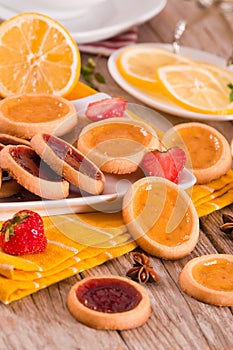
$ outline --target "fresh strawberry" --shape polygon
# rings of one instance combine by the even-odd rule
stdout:
[[[141,165],[143,170],[148,174],[146,175],[162,177],[167,179],[173,182],[177,183],[179,175],[185,165],[186,157],[185,153],[182,149],[178,147],[174,147],[167,150],[168,151],[161,152],[157,150],[151,151],[145,154],[142,161]]]
[[[26,254],[39,253],[44,251],[47,245],[47,239],[44,233],[44,227],[42,218],[39,214],[30,210],[21,210],[15,214],[12,218],[4,222],[1,229],[0,234],[0,243],[2,250],[6,253],[13,255],[22,255]]]
[[[96,121],[109,118],[118,117],[122,117],[126,109],[126,102],[123,98],[117,97],[113,98],[105,99],[99,101],[90,103],[87,108],[86,113],[86,117],[92,121]]]

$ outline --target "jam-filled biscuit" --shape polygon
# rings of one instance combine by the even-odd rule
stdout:
[[[233,306],[233,255],[227,254],[211,254],[198,257],[191,260],[185,265],[179,277],[179,284],[182,290],[189,295],[201,301],[218,306]]]
[[[104,190],[105,179],[104,175],[96,165],[85,157],[82,153],[68,143],[61,139],[52,135],[45,133],[41,134],[36,134],[31,140],[31,146],[37,153],[55,172],[59,174],[72,184],[87,192],[94,194],[99,194]]]
[[[108,275],[88,277],[76,283],[71,289],[68,295],[67,302],[67,306],[71,314],[79,321],[92,328],[110,330],[124,330],[138,327],[144,324],[149,318],[151,311],[149,297],[144,287],[135,282],[123,277]]]
[[[0,167],[0,198],[7,198],[12,196],[15,194],[19,193],[20,189],[21,191],[21,187],[17,182],[17,181],[12,178],[4,169],[3,171]],[[10,140],[12,141],[11,137],[9,138],[8,139],[8,135],[2,134],[0,134],[0,141],[8,143],[6,142]],[[0,143],[0,151],[6,146],[2,143]]]
[[[166,179],[152,176],[150,177],[145,177],[135,182],[128,190],[123,198],[123,209],[122,207],[123,220],[132,236],[140,247],[148,253],[155,256],[166,259],[179,259],[189,254],[194,249],[199,237],[199,220],[194,206],[190,198],[184,190],[180,189],[178,185]]]
[[[49,199],[59,199],[67,197],[69,193],[69,183],[61,178],[61,177],[50,169],[46,164],[42,162],[40,158],[32,148],[27,146],[21,145],[16,146],[8,145],[3,148],[0,153],[0,167],[8,172],[18,183],[31,192],[41,197]]]
[[[118,174],[124,174],[131,173],[136,171],[145,153],[150,149],[158,149],[160,146],[160,142],[154,129],[144,122],[125,118],[110,118],[90,124],[83,128],[82,132],[80,133],[77,145],[77,148],[97,165],[103,172]]]
[[[197,180],[197,184],[204,184],[218,178],[226,173],[231,167],[232,159],[230,145],[224,136],[216,129],[206,124],[196,122],[184,123],[175,126],[165,133],[163,140],[166,147],[179,146],[185,150],[187,157],[187,161],[186,167],[191,168]]]
[[[75,108],[71,102],[59,96],[43,93],[30,93],[26,94],[22,94],[10,96],[0,101],[0,117],[1,131],[15,136],[27,139],[31,139],[31,137],[39,131],[44,132],[53,133],[59,136],[67,133],[75,127],[77,123],[77,114]]]

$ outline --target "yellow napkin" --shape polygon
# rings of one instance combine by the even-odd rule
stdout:
[[[21,256],[12,256],[0,251],[0,300],[6,304],[30,294],[77,273],[103,263],[108,260],[126,253],[134,249],[137,245],[132,240],[122,220],[121,213],[90,213],[86,214],[79,214],[65,215],[50,217],[44,217],[45,233],[48,239],[48,245],[44,253]]]
[[[199,217],[209,214],[214,211],[222,208],[233,203],[233,170],[230,170],[224,175],[218,179],[214,180],[207,184],[203,185],[194,185],[192,195],[192,200],[196,208]]]

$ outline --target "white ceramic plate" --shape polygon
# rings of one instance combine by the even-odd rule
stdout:
[[[90,10],[76,18],[59,20],[70,32],[77,43],[88,43],[106,39],[124,31],[135,25],[138,25],[150,19],[160,12],[165,7],[167,0],[106,0],[97,6],[93,6]],[[7,19],[17,14],[17,13],[1,5],[0,6],[0,17],[3,19]]]
[[[119,72],[116,66],[116,60],[119,55],[123,49],[119,49],[111,55],[108,61],[108,67],[109,71],[113,78],[123,89],[136,98],[149,106],[157,109],[164,112],[181,117],[202,120],[207,120],[226,121],[233,120],[233,114],[227,115],[204,114],[190,111],[179,106],[171,101],[167,98],[163,96],[154,96],[147,93],[135,87],[126,81]],[[198,61],[210,63],[226,68],[226,60],[222,58],[206,52],[191,48],[185,47],[181,47],[181,54],[188,56]],[[147,45],[160,47],[172,50],[172,46],[169,44],[164,44],[160,43],[156,44],[152,43],[146,43],[144,44],[137,44],[142,46]]]
[[[140,171],[139,171],[132,174],[115,176],[117,175],[106,174],[106,182],[104,191],[102,195],[91,196],[84,193],[80,193],[78,189],[72,186],[71,185],[70,198],[59,200],[43,200],[36,196],[24,190],[19,195],[9,198],[0,200],[0,220],[5,220],[11,217],[16,212],[21,209],[31,209],[37,211],[40,215],[49,216],[63,214],[88,212],[95,211],[105,211],[112,212],[119,211],[121,208],[123,196],[131,184],[141,177],[142,175]],[[172,126],[168,120],[155,111],[143,106],[135,104],[128,104],[128,109],[139,116],[143,116],[144,119],[158,128],[163,131],[168,130]],[[108,94],[99,93],[73,102],[79,115],[84,111],[89,103],[95,101],[110,97]],[[190,188],[196,181],[195,177],[185,168],[180,175],[179,182],[179,186],[183,189]],[[130,117],[127,113],[125,117]],[[80,123],[82,123],[83,119],[80,119]]]

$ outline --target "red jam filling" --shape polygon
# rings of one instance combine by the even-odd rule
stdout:
[[[100,278],[90,280],[83,284],[77,289],[76,294],[79,301],[85,306],[93,310],[105,313],[118,313],[128,311],[134,309],[138,305],[142,298],[142,294],[138,292],[138,290],[128,283],[124,281],[112,278]]]
[[[34,176],[39,177],[39,178],[51,181],[62,181],[62,178],[51,169],[48,165],[44,163],[41,159],[36,153],[36,152],[29,148],[25,146],[25,147],[21,146],[17,147],[18,146],[13,146],[10,151],[10,153],[15,162],[26,171]]]
[[[76,170],[92,178],[97,179],[95,180],[101,179],[101,174],[84,156],[77,151],[70,147],[70,145],[60,139],[44,133],[43,137],[44,141],[48,144],[53,151],[59,158],[63,160],[72,167]]]

